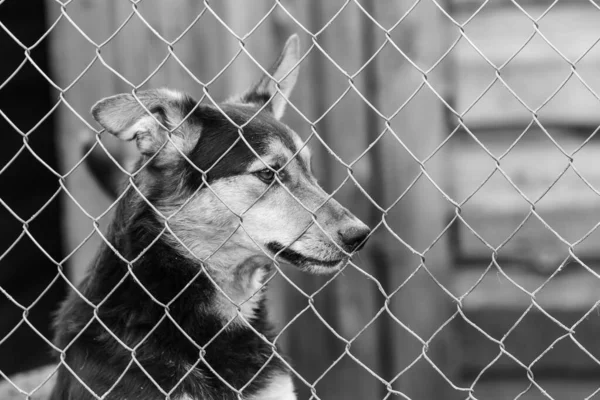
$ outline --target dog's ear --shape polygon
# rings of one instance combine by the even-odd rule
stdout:
[[[280,119],[283,115],[287,102],[298,77],[298,69],[297,64],[300,58],[300,45],[298,35],[294,34],[287,41],[281,54],[268,71],[268,75],[264,74],[250,89],[239,97],[239,102],[256,104],[262,106],[268,102],[266,109],[270,111],[276,119]],[[279,94],[276,87],[279,86]]]
[[[152,156],[161,149],[160,154],[156,156],[157,163],[164,163],[174,157],[179,151],[187,152],[190,138],[186,137],[186,131],[182,126],[172,132],[171,139],[168,144],[169,130],[179,125],[183,117],[179,103],[184,96],[176,92],[166,89],[157,89],[137,92],[135,96],[131,94],[120,94],[102,99],[93,106],[91,111],[94,118],[108,132],[125,141],[135,140],[139,150],[143,155]]]

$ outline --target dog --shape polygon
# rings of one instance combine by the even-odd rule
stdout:
[[[119,196],[114,218],[105,240],[80,287],[70,295],[57,313],[55,343],[62,350],[60,367],[51,400],[122,399],[206,399],[287,400],[296,399],[289,365],[272,343],[275,334],[269,322],[264,299],[265,287],[282,261],[311,273],[332,273],[342,268],[370,236],[369,228],[320,188],[311,170],[311,152],[297,134],[280,121],[298,76],[300,49],[298,36],[291,36],[274,65],[249,90],[218,105],[199,103],[186,94],[166,89],[149,90],[103,98],[91,108],[93,117],[107,132],[125,141],[135,141],[140,157],[125,189]]]

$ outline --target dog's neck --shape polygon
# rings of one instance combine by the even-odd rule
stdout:
[[[94,266],[87,287],[88,294],[97,296],[99,300],[108,293],[106,288],[113,288],[125,273],[129,272],[136,284],[149,295],[144,299],[165,305],[174,301],[195,305],[201,312],[217,316],[229,328],[246,325],[256,319],[259,313],[265,319],[264,294],[265,288],[273,273],[269,259],[265,257],[251,257],[239,260],[233,265],[214,264],[209,261],[204,263],[183,254],[181,249],[173,245],[168,233],[161,233],[161,225],[153,215],[153,211],[148,207],[135,208],[138,212],[130,214],[127,199],[119,204],[115,218],[108,235],[108,240],[111,246],[105,245]],[[129,265],[122,260],[131,261]],[[161,279],[155,279],[158,273]]]

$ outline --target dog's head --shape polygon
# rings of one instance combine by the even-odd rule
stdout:
[[[141,155],[135,181],[141,192],[168,222],[168,239],[186,255],[196,257],[210,265],[226,267],[239,264],[250,257],[263,254],[313,272],[332,272],[344,265],[349,256],[365,242],[370,232],[369,228],[320,188],[312,172],[310,151],[297,134],[280,121],[298,74],[299,44],[297,36],[292,36],[270,71],[246,92],[217,106],[198,103],[185,94],[164,89],[117,95],[99,101],[92,109],[93,116],[108,132],[124,140],[135,140]]]

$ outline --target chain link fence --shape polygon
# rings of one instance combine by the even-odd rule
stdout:
[[[4,135],[20,135],[23,144],[0,170],[5,175],[19,155],[27,152],[52,173],[57,189],[37,212],[26,218],[0,197],[0,205],[23,227],[20,235],[0,254],[0,263],[22,239],[33,242],[57,271],[47,286],[63,281],[94,310],[92,322],[102,325],[107,333],[132,355],[128,367],[137,367],[168,399],[179,387],[162,387],[135,354],[164,321],[178,325],[169,312],[180,296],[200,276],[207,278],[233,311],[213,339],[198,345],[181,326],[178,331],[198,349],[199,357],[178,384],[182,384],[200,366],[241,399],[263,368],[248,381],[235,387],[203,358],[213,342],[239,324],[250,330],[273,351],[266,362],[276,360],[290,369],[300,398],[519,399],[597,398],[600,389],[597,378],[600,365],[597,335],[600,277],[595,266],[600,203],[596,134],[600,121],[597,72],[600,6],[593,1],[449,1],[431,0],[374,2],[357,0],[330,2],[261,1],[257,3],[172,1],[46,1],[47,31],[33,43],[24,43],[1,17],[4,1],[0,1],[0,29],[24,52],[19,66],[0,85],[0,92],[27,66],[33,66],[51,87],[54,103],[42,119],[27,130],[12,122],[11,116],[0,109],[0,116],[12,129]],[[300,34],[300,56],[285,74],[274,77],[276,90],[264,109],[286,93],[285,80],[299,70],[298,83],[283,120],[303,138],[288,163],[312,147],[314,172],[329,195],[313,208],[303,203],[275,172],[275,181],[246,208],[229,203],[206,177],[227,155],[227,151],[206,170],[199,170],[175,138],[193,113],[163,128],[170,134],[160,149],[171,146],[203,176],[201,186],[166,215],[139,182],[155,155],[139,170],[134,167],[139,150],[107,136],[91,118],[89,110],[101,97],[130,92],[156,124],[164,124],[142,98],[144,90],[163,86],[189,93],[201,104],[216,108],[240,135],[233,144],[243,143],[269,167],[243,133],[258,113],[242,123],[234,121],[220,102],[244,89],[268,70],[291,33]],[[279,332],[270,339],[248,322],[242,301],[221,285],[206,265],[237,234],[244,232],[259,249],[265,245],[248,230],[246,215],[275,184],[282,188],[311,219],[289,247],[312,228],[337,243],[317,215],[334,197],[370,227],[369,242],[339,271],[328,277],[309,276],[279,262],[286,248],[263,254],[273,262],[273,274],[252,292],[257,297],[268,282],[268,308]],[[0,286],[0,294],[23,313],[21,322],[0,339],[0,347],[23,325],[37,333],[60,364],[12,378],[0,370],[5,391],[15,398],[45,398],[62,367],[98,398],[111,398],[111,391],[127,373],[123,370],[105,393],[96,393],[67,363],[67,348],[59,346],[27,318],[44,297],[45,289],[29,305],[19,302],[9,287]],[[136,274],[134,264],[164,236],[176,240],[171,244],[202,263],[201,270],[168,302],[157,298]],[[133,279],[164,313],[134,346],[113,333],[99,315],[103,304],[125,279]],[[239,223],[210,254],[199,257],[186,239],[178,238],[170,223],[204,190],[217,197],[220,211],[233,214]],[[120,254],[106,232],[127,192],[162,218],[162,227],[148,247],[132,258]],[[101,244],[112,249],[127,270],[103,300],[93,303],[77,288]],[[56,259],[29,230],[49,204],[63,202],[66,256]],[[31,144],[39,126],[51,116],[56,116],[60,166],[53,169]],[[43,69],[32,55],[41,45],[51,49],[51,69]],[[102,156],[104,170],[87,165]],[[579,376],[578,387],[561,374]]]

